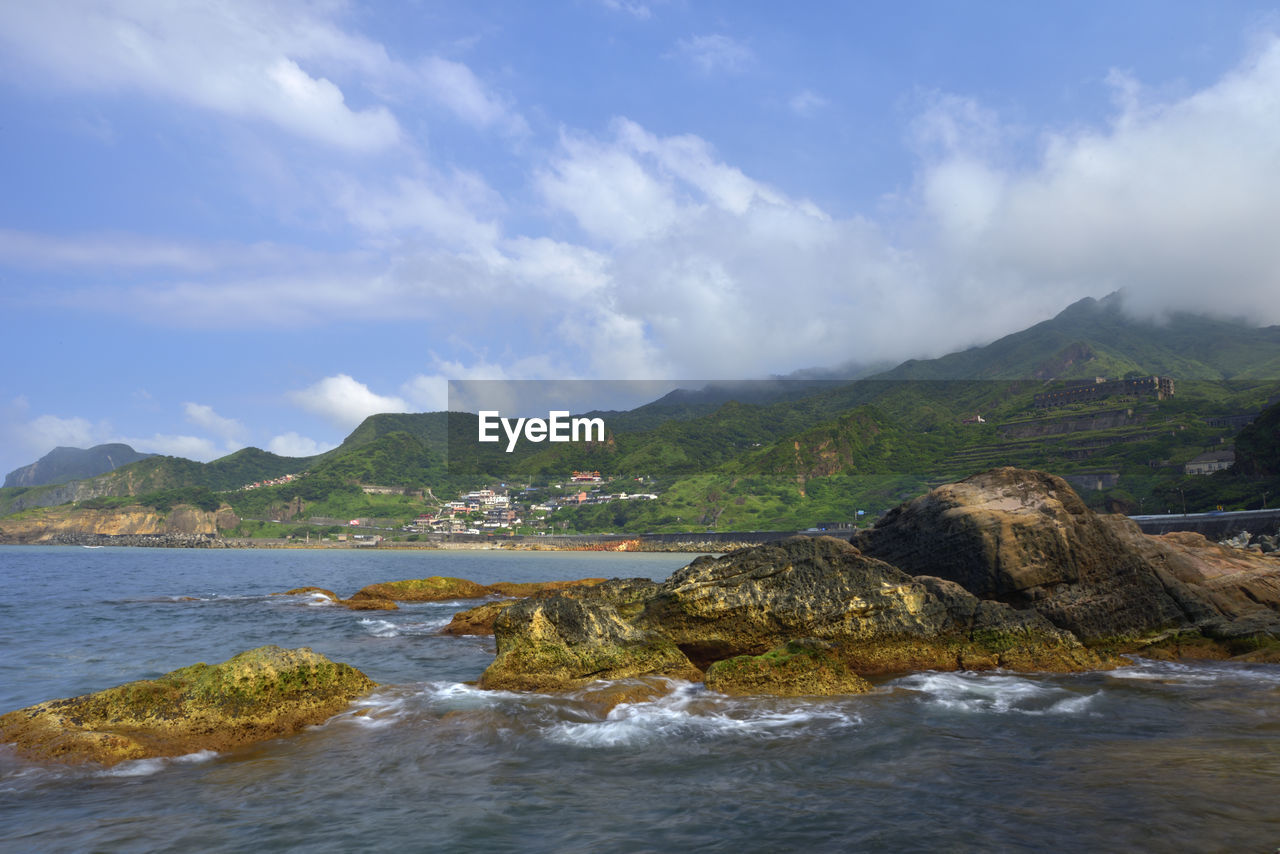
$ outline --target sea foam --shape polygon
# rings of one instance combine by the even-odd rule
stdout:
[[[676,683],[673,692],[653,700],[618,704],[602,719],[559,721],[546,728],[545,737],[553,742],[581,747],[604,748],[640,746],[663,741],[698,740],[742,737],[755,738],[778,738],[811,735],[820,730],[855,726],[860,720],[837,702],[815,701],[781,701],[775,698],[737,698],[715,693],[693,683]]]
[[[956,673],[927,672],[912,675],[895,681],[893,687],[919,693],[921,701],[934,707],[956,712],[1040,715],[1068,715],[1086,712],[1100,692],[1084,694],[1012,674],[960,672]]]

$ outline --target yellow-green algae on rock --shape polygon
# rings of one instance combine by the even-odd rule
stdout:
[[[715,662],[707,669],[705,683],[709,689],[728,694],[768,694],[778,696],[823,696],[864,693],[873,689],[871,684],[853,671],[839,658],[832,644],[811,639],[793,641],[757,656],[744,655]]]
[[[491,591],[486,587],[470,580],[450,577],[434,576],[426,578],[377,583],[366,586],[351,596],[351,600],[363,600],[376,599],[403,602],[422,602],[458,599],[480,598],[490,595]]]
[[[0,716],[0,742],[14,744],[19,753],[31,759],[112,764],[127,760],[181,755],[204,750],[221,751],[262,740],[291,734],[307,726],[321,723],[376,687],[376,683],[350,665],[334,662],[308,648],[288,649],[266,646],[243,652],[216,666],[200,663],[171,672],[153,680],[138,680],[96,693],[49,701]]]

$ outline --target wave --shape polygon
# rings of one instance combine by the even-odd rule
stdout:
[[[920,701],[935,708],[966,713],[1022,714],[1027,715],[1072,715],[1088,712],[1100,694],[1099,689],[1085,695],[1059,685],[1007,673],[943,672],[925,672],[904,677],[891,683],[892,688],[918,693]]]
[[[710,691],[700,684],[673,681],[674,690],[653,700],[622,703],[610,710],[603,719],[559,721],[546,728],[545,737],[552,742],[586,748],[610,748],[642,746],[662,741],[703,740],[729,738],[779,738],[814,735],[816,731],[856,726],[861,720],[840,701],[784,700],[769,698],[736,698]]]
[[[208,750],[202,750],[193,753],[172,757],[162,757],[124,761],[110,768],[96,772],[95,776],[106,777],[128,777],[149,776],[157,773],[174,764],[195,764],[207,762],[217,757],[219,752]]]
[[[357,621],[370,635],[380,638],[394,638],[406,636],[425,636],[438,634],[450,621],[451,616],[422,619],[400,619],[362,618]]]
[[[1200,687],[1211,685],[1280,685],[1280,666],[1272,664],[1255,664],[1232,662],[1197,661],[1193,663],[1171,662],[1140,658],[1132,658],[1132,665],[1107,672],[1110,679],[1160,682],[1164,684]]]

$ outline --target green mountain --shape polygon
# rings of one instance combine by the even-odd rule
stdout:
[[[477,443],[477,416],[465,413],[380,414],[364,420],[338,448],[312,458],[284,458],[249,448],[205,465],[170,457],[152,457],[74,486],[0,491],[0,512],[102,496],[141,496],[178,489],[201,488],[221,493],[241,515],[272,518],[311,514],[413,516],[429,501],[489,482],[544,483],[561,481],[573,470],[597,470],[608,476],[640,478],[663,495],[656,501],[558,511],[559,524],[585,529],[656,530],[704,526],[772,528],[854,518],[858,511],[881,509],[930,485],[1002,464],[1042,468],[1105,489],[1089,493],[1095,503],[1166,505],[1180,481],[1183,462],[1231,440],[1242,421],[1280,393],[1280,329],[1177,314],[1160,323],[1132,320],[1116,296],[1079,301],[1050,320],[976,348],[930,360],[910,361],[865,379],[827,380],[807,376],[679,390],[628,412],[602,412],[609,433],[603,443],[522,443],[509,454],[502,443]],[[1076,380],[1171,376],[1177,392],[1167,399],[1123,393],[1041,409],[1035,396]],[[369,485],[400,487],[425,499],[370,495]],[[244,491],[245,484],[306,473],[291,482]],[[1202,478],[1190,491],[1211,502],[1213,491]]]
[[[1084,298],[1053,318],[983,346],[925,361],[910,361],[878,375],[876,379],[1077,379],[1095,376],[1122,377],[1130,373],[1167,375],[1182,380],[1274,380],[1280,376],[1280,326],[1254,327],[1241,323],[1182,313],[1174,314],[1159,322],[1138,320],[1124,314],[1122,294],[1113,294],[1101,300]]]
[[[4,487],[29,487],[63,483],[73,480],[92,478],[153,455],[137,452],[127,444],[113,443],[100,445],[87,449],[58,447],[35,462],[9,473],[5,478]]]

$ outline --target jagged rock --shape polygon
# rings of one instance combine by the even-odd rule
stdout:
[[[42,703],[0,716],[0,742],[15,744],[18,752],[32,759],[112,765],[124,760],[181,755],[203,750],[222,751],[242,745],[293,733],[307,726],[321,723],[376,686],[366,675],[348,665],[333,662],[307,648],[288,650],[272,645],[241,653],[218,665],[197,664],[177,670],[153,680],[140,680],[92,694]]]
[[[781,542],[741,550],[719,558],[701,557],[660,585],[645,580],[615,581],[521,602],[505,610],[494,623],[499,655],[481,679],[484,686],[539,690],[568,690],[595,678],[652,675],[683,677],[737,656],[760,656],[801,638],[831,645],[831,656],[854,674],[894,672],[923,668],[1021,666],[1034,669],[1075,670],[1107,666],[1107,662],[1033,612],[1017,612],[1003,604],[981,602],[958,586],[936,579],[916,579],[883,562],[865,557],[847,542],[830,538],[795,537]],[[771,660],[720,667],[721,684],[735,684],[730,672],[764,671],[782,655],[776,652]],[[837,677],[838,669],[827,668],[826,689],[843,693],[853,681]],[[796,680],[796,690],[813,691],[823,680],[815,677]],[[820,670],[815,662],[796,661],[794,668]],[[743,677],[742,685],[762,683],[762,677]]]

